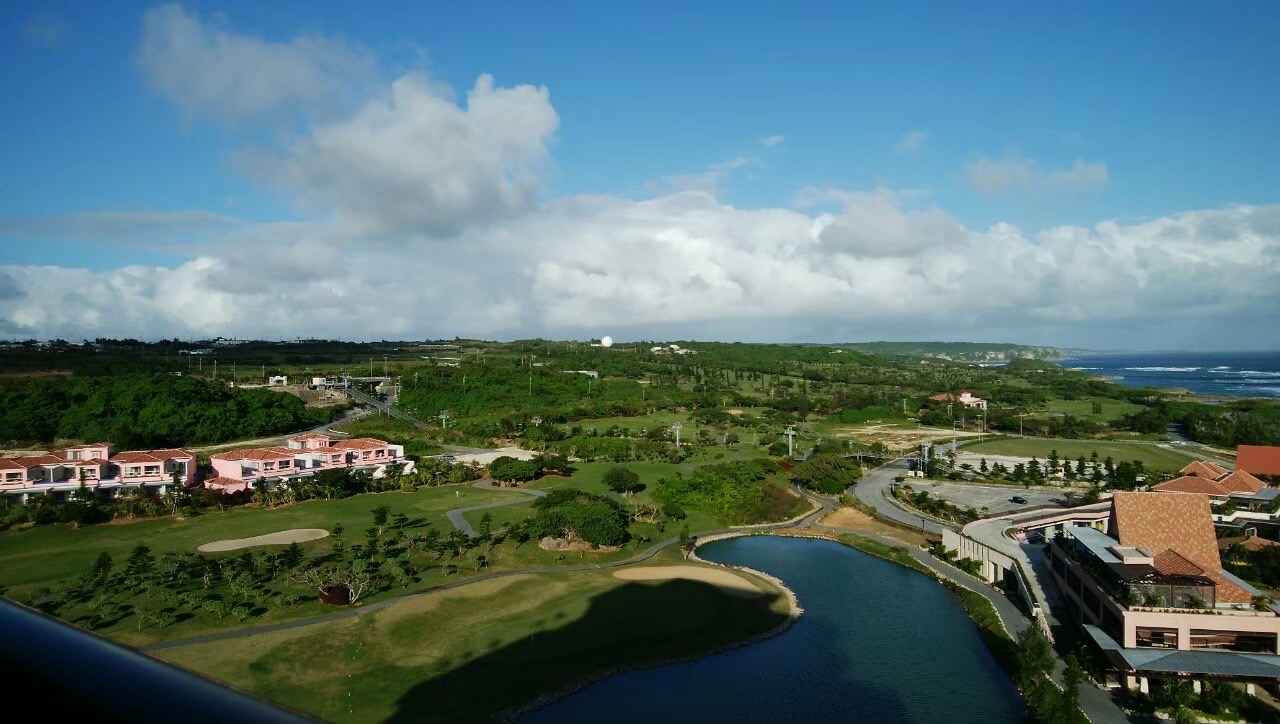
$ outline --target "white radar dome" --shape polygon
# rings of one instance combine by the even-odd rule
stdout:
[[[607,348],[613,346],[613,340],[611,336],[606,336],[601,339],[601,346]]]

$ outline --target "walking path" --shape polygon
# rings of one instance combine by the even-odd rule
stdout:
[[[546,491],[528,488],[512,488],[497,486],[490,477],[477,482],[472,486],[480,489],[522,493],[528,496],[515,500],[498,502],[449,510],[446,514],[449,521],[456,528],[471,537],[478,537],[478,533],[466,520],[464,515],[469,512],[492,508],[502,507],[524,503],[547,495]]]

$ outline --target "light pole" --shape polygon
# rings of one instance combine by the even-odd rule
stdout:
[[[793,426],[788,426],[784,434],[788,437],[788,457],[794,457],[794,440],[796,432]]]
[[[374,370],[373,367],[374,363],[374,359],[372,356],[370,359],[370,368],[369,377],[373,378],[374,374]]]
[[[1023,424],[1025,416],[1029,413],[1019,413],[1020,422],[1020,426],[1019,437],[1025,437],[1024,433]]]
[[[674,422],[671,427],[675,434],[675,442],[678,450],[680,446],[680,431],[682,428],[682,423],[678,422]]]
[[[985,413],[980,416],[979,444],[982,444],[983,436],[985,432]]]
[[[438,416],[442,422],[442,429],[447,429],[447,421],[449,417],[449,412],[446,410],[440,412]]]
[[[384,377],[389,377],[388,372],[388,357],[384,354]]]

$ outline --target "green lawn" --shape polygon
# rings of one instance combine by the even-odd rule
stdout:
[[[1143,406],[1122,400],[1099,398],[1088,398],[1072,400],[1053,400],[1047,403],[1046,409],[1036,411],[1030,417],[1043,419],[1053,416],[1069,415],[1092,422],[1100,422],[1109,423],[1127,414],[1142,411]],[[1093,402],[1097,402],[1102,405],[1101,414],[1093,414]]]
[[[755,599],[729,596],[714,587],[694,581],[624,582],[604,571],[522,576],[495,580],[407,600],[362,617],[250,637],[159,651],[166,659],[327,720],[345,722],[412,721],[478,721],[607,667],[648,663],[696,654],[772,629],[784,621],[787,603],[777,594]],[[766,581],[754,580],[759,587],[775,591]]]
[[[1191,453],[1144,443],[1128,444],[1102,440],[1079,440],[1020,438],[1009,438],[967,445],[961,448],[964,452],[982,454],[1037,457],[1042,461],[1046,459],[1050,450],[1056,449],[1061,457],[1075,459],[1083,455],[1087,460],[1093,451],[1097,452],[1100,461],[1111,455],[1115,462],[1140,460],[1147,470],[1178,470],[1196,457]]]
[[[110,553],[119,565],[136,545],[145,544],[157,555],[167,552],[194,552],[197,546],[212,541],[253,536],[295,528],[331,528],[340,522],[347,528],[347,539],[359,538],[370,524],[370,509],[388,504],[393,513],[405,513],[412,520],[435,524],[443,533],[451,529],[443,513],[448,509],[511,499],[511,494],[477,489],[469,486],[422,488],[414,493],[389,492],[330,501],[314,500],[274,509],[236,508],[221,512],[215,511],[181,521],[170,517],[71,528],[65,525],[42,526],[0,533],[0,585],[8,586],[14,596],[40,585],[55,585],[88,569],[102,550]],[[328,547],[328,540],[319,540],[306,547]]]

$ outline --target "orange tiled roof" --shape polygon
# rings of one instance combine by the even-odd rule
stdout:
[[[15,470],[19,469],[24,470],[28,468],[17,461],[17,459],[8,457],[0,457],[0,469]]]
[[[161,449],[146,451],[150,454],[163,460],[193,458],[194,456],[191,452],[181,449]]]
[[[1202,570],[1199,574],[1215,581],[1217,601],[1228,603],[1250,603],[1253,595],[1223,576],[1207,495],[1198,493],[1172,495],[1148,492],[1117,492],[1113,495],[1110,525],[1111,534],[1123,545],[1142,548],[1155,554],[1157,569],[1167,573],[1178,573],[1185,564],[1180,559]]]
[[[116,463],[155,463],[162,462],[165,460],[143,451],[125,451],[112,456],[109,461]]]
[[[53,455],[47,454],[35,456],[22,456],[3,459],[11,463],[8,469],[17,469],[11,465],[19,466],[24,469],[29,469],[45,465],[60,465],[64,464],[68,461]]]
[[[290,437],[289,440],[302,440],[323,439],[328,440],[331,436],[320,433],[310,432]]]
[[[1154,557],[1154,566],[1160,573],[1170,575],[1200,576],[1206,572],[1203,568],[1193,563],[1172,549],[1167,549]]]
[[[1220,485],[1217,481],[1195,476],[1188,475],[1163,482],[1153,486],[1153,490],[1161,492],[1192,493],[1199,493],[1214,496],[1225,497],[1232,491]]]
[[[285,458],[292,458],[298,451],[291,450],[282,447],[274,446],[269,447],[245,449],[216,454],[211,457],[223,460],[273,460]]]
[[[1263,482],[1247,472],[1236,470],[1217,480],[1218,485],[1229,492],[1238,492],[1257,493],[1268,486]]]
[[[1248,550],[1254,552],[1262,550],[1269,547],[1280,546],[1280,542],[1269,540],[1256,535],[1249,536],[1237,536],[1222,538],[1218,540],[1219,550],[1224,551],[1232,545],[1238,543]]]
[[[352,439],[335,441],[331,447],[341,449],[371,449],[384,448],[389,445],[384,441],[372,438],[354,438]]]
[[[211,486],[218,487],[243,484],[243,482],[237,479],[222,477],[215,477],[210,479],[205,480],[203,484]]]
[[[1242,470],[1252,474],[1280,475],[1280,446],[1237,445],[1237,470]]]
[[[1184,475],[1205,478],[1215,480],[1226,474],[1228,470],[1220,466],[1210,462],[1197,460],[1190,463],[1179,471]]]
[[[1110,526],[1111,533],[1122,545],[1143,548],[1156,554],[1172,548],[1190,561],[1207,570],[1215,570],[1220,566],[1208,495],[1196,493],[1169,495],[1160,493],[1126,492],[1117,491],[1113,496]]]

